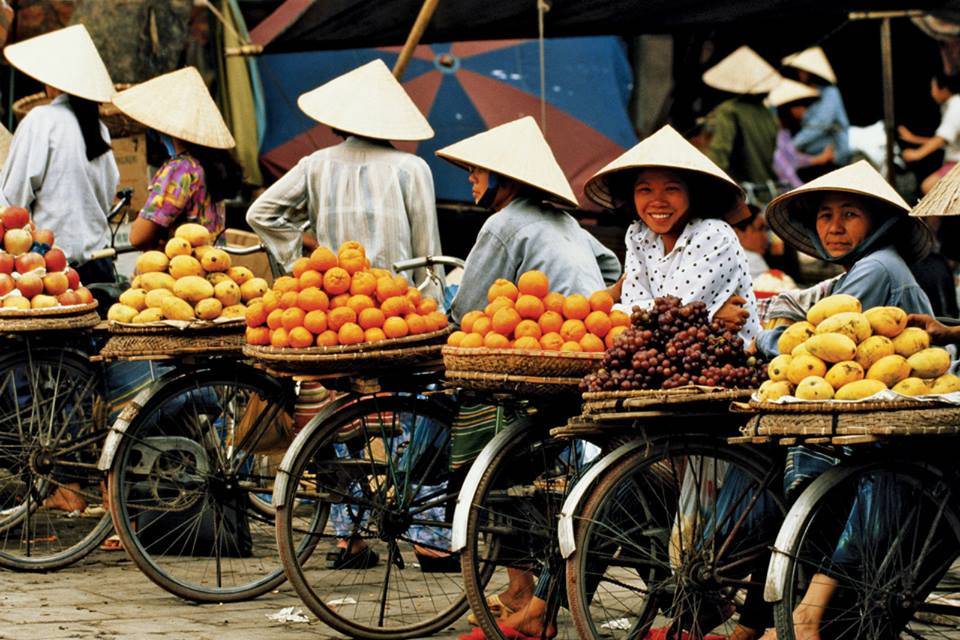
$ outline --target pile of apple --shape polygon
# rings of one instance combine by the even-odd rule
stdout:
[[[28,211],[21,207],[10,206],[0,210],[0,233],[3,239],[3,249],[0,253],[0,298],[3,308],[30,310],[84,304],[95,301],[92,293],[81,285],[78,273],[67,264],[67,257],[62,249],[54,245],[54,233],[48,229],[37,229],[30,220]]]

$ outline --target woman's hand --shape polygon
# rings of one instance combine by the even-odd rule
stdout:
[[[745,307],[746,299],[738,295],[731,296],[715,314],[713,319],[721,323],[728,329],[734,331],[738,331],[743,328],[749,316],[749,312]]]
[[[823,151],[812,158],[812,163],[814,166],[827,164],[833,161],[835,156],[833,144],[826,147]]]
[[[908,326],[921,328],[929,334],[932,342],[935,344],[948,344],[960,342],[960,327],[949,327],[943,324],[930,315],[924,314],[910,314],[908,317]]]
[[[925,154],[921,154],[919,149],[914,148],[912,149],[905,149],[902,153],[902,157],[905,162],[915,162],[923,158]]]
[[[625,274],[623,274],[616,283],[607,289],[606,291],[613,299],[615,303],[619,303],[621,300],[623,283],[625,278]]]

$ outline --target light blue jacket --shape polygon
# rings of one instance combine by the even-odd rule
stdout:
[[[844,165],[850,161],[850,153],[848,133],[850,125],[839,89],[834,84],[821,87],[820,98],[807,109],[801,124],[801,129],[793,138],[793,144],[800,151],[808,155],[814,155],[822,152],[829,145],[833,144],[834,160],[835,164]]]

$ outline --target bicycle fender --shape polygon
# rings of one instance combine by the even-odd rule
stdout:
[[[466,532],[470,508],[474,501],[478,487],[484,473],[496,455],[510,444],[516,437],[521,435],[529,429],[529,425],[519,421],[497,434],[491,441],[487,443],[471,466],[465,478],[458,497],[453,519],[451,552],[459,552],[467,546]]]
[[[764,590],[764,601],[771,603],[780,602],[783,598],[783,586],[788,577],[789,562],[790,558],[786,550],[791,548],[796,538],[802,533],[801,528],[808,512],[831,490],[838,484],[859,471],[864,465],[855,465],[847,466],[841,465],[830,468],[812,482],[802,493],[789,510],[780,529],[773,547]]]
[[[622,445],[608,454],[591,466],[586,471],[577,481],[568,494],[561,509],[558,525],[558,535],[561,554],[564,559],[569,558],[576,549],[574,526],[574,517],[579,512],[581,504],[596,482],[605,472],[624,458],[638,449],[649,446],[649,441],[645,439],[638,439]]]

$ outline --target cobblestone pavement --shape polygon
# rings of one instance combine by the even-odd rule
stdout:
[[[82,562],[56,573],[42,574],[17,573],[0,570],[0,640],[38,640],[69,638],[92,638],[102,640],[141,638],[154,639],[229,640],[290,640],[335,638],[339,636],[308,612],[309,623],[279,623],[267,619],[267,615],[289,606],[302,607],[296,593],[287,585],[254,601],[219,605],[192,605],[172,596],[150,582],[122,553],[98,551]],[[470,630],[464,620],[435,638],[450,640]]]

